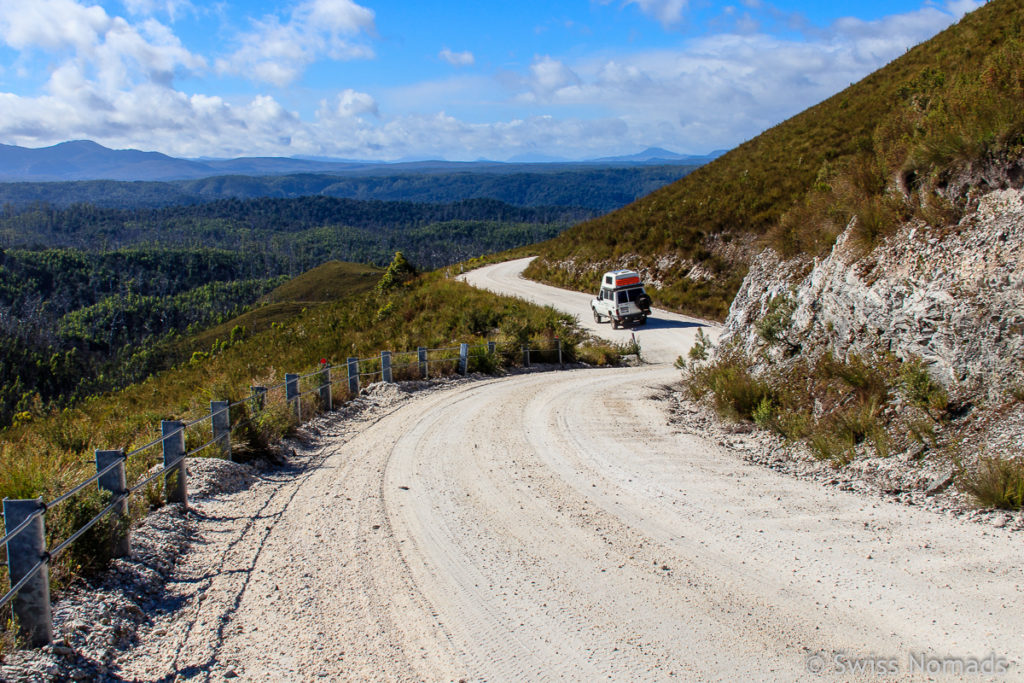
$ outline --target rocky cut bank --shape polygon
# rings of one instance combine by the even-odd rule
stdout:
[[[724,391],[713,375],[728,365],[741,366],[752,392],[746,417],[809,445],[816,456],[843,465],[855,460],[895,457],[909,470],[949,471],[946,481],[984,506],[1019,508],[1024,491],[1024,469],[1020,444],[1024,442],[1024,194],[1010,174],[1000,183],[1003,187],[971,199],[973,209],[955,224],[937,228],[917,219],[903,224],[868,251],[857,241],[855,217],[824,257],[783,259],[769,247],[755,258],[728,313],[719,345],[707,366],[691,369],[691,380],[713,394]],[[900,477],[926,487],[934,476]],[[999,489],[989,498],[977,488]]]

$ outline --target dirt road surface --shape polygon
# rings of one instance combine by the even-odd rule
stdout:
[[[654,394],[679,377],[669,362],[686,349],[699,321],[659,315],[661,321],[638,333],[650,364],[637,368],[568,371],[458,382],[440,389],[404,394],[392,386],[375,390],[377,405],[355,420],[330,419],[288,470],[275,471],[247,491],[196,504],[205,542],[190,550],[169,593],[168,610],[114,668],[123,677],[205,680],[583,680],[876,680],[881,667],[890,679],[991,680],[990,676],[939,674],[990,661],[1008,668],[994,680],[1022,680],[1022,572],[1020,536],[839,490],[753,466],[723,447],[672,428]],[[491,267],[466,278],[493,289],[523,291],[515,263]],[[557,292],[549,302],[584,317],[589,296]],[[535,286],[529,295],[545,303],[547,288]]]

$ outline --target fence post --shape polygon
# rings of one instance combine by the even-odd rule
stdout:
[[[40,512],[43,505],[42,497],[34,499],[3,499],[3,507],[5,531],[15,528],[31,515],[39,513],[19,534],[7,542],[8,567],[11,586],[16,585],[46,556],[44,514]],[[37,647],[51,643],[53,637],[51,608],[49,592],[48,557],[32,578],[28,579],[14,598],[12,608],[18,619],[20,633],[30,647]]]
[[[468,373],[468,343],[460,343],[458,369],[460,374],[465,375]]]
[[[530,351],[527,345],[522,346],[523,359],[524,367],[530,367]]]
[[[229,401],[211,401],[211,412],[212,434],[214,439],[221,444],[230,461],[232,452],[230,434],[231,429],[230,414],[230,405]]]
[[[560,368],[564,370],[563,354],[563,350],[562,343],[561,339],[556,337],[555,339],[557,343],[558,349],[558,360]]]
[[[301,421],[301,399],[299,395],[299,375],[294,373],[286,373],[285,380],[286,402],[293,403],[295,416]]]
[[[496,341],[488,341],[487,343],[488,355],[493,356],[496,351]]]
[[[393,383],[393,378],[391,360],[391,351],[381,351],[381,363],[382,381],[386,383]]]
[[[358,358],[352,357],[347,358],[347,368],[349,388],[349,392],[354,397],[359,395],[359,363]]]
[[[180,421],[166,421],[161,421],[161,433],[163,437],[163,462],[165,468],[169,468],[165,476],[165,486],[167,503],[181,503],[187,506],[187,494],[185,456],[185,444],[184,423]]]
[[[113,544],[112,557],[124,557],[130,555],[130,537],[129,533],[130,525],[128,504],[124,450],[117,450],[95,450],[96,467],[99,472],[116,463],[115,467],[98,478],[97,482],[99,489],[109,491],[115,500],[119,500],[119,505],[115,506],[113,511],[116,518],[112,540]]]
[[[266,387],[260,386],[251,386],[251,399],[253,403],[253,413],[260,412],[265,408],[265,398],[268,391]]]
[[[319,393],[322,409],[329,412],[333,410],[332,388],[331,379],[331,364],[323,360],[322,365],[322,374],[321,385],[319,389]]]
[[[428,350],[424,347],[418,347],[417,353],[418,353],[419,370],[421,379],[428,379]]]

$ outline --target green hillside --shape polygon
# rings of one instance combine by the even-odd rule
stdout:
[[[191,351],[200,351],[208,349],[221,340],[231,340],[232,331],[237,328],[250,335],[269,329],[276,323],[281,324],[295,317],[308,308],[331,302],[360,297],[373,289],[384,272],[382,268],[369,265],[330,261],[285,282],[262,297],[259,306],[223,323],[183,340],[184,347]]]
[[[370,265],[332,261],[323,264],[284,283],[263,297],[262,301],[269,303],[293,302],[302,303],[326,302],[367,292],[374,288],[385,269]]]
[[[677,182],[611,214],[584,222],[538,247],[541,256],[527,273],[535,278],[583,290],[592,289],[598,273],[614,263],[648,269],[649,278],[663,281],[655,296],[662,305],[722,319],[752,257],[768,241],[791,254],[827,250],[837,232],[855,214],[874,236],[899,216],[917,212],[932,221],[952,220],[963,207],[945,207],[940,192],[954,168],[1020,149],[1023,70],[1021,63],[1024,4],[1021,0],[993,0],[942,33],[840,93],[769,130]],[[897,176],[906,181],[902,198],[894,192]]]

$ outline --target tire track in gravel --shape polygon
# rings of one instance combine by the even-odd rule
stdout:
[[[897,656],[906,675],[910,653],[982,658],[992,652],[1019,662],[1021,615],[1012,606],[1024,583],[1015,537],[1009,532],[987,531],[931,513],[832,489],[760,468],[700,438],[675,432],[649,394],[675,377],[672,369],[658,366],[526,376],[478,384],[408,410],[402,420],[413,426],[391,437],[383,499],[415,585],[432,606],[472,677],[491,680],[660,680],[678,675],[685,680],[816,680],[804,667],[813,653]]]

